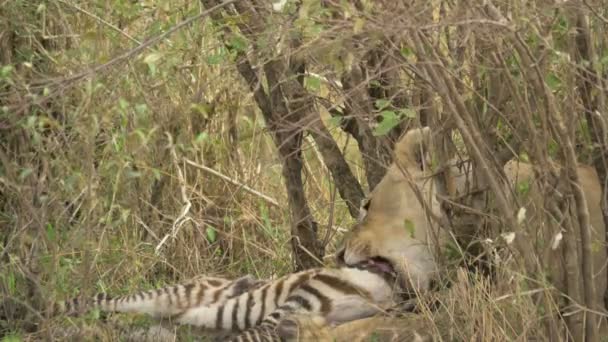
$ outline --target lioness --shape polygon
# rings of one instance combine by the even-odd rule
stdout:
[[[410,130],[394,146],[394,161],[381,181],[373,190],[365,207],[366,214],[345,239],[344,245],[337,253],[338,264],[356,265],[366,260],[378,264],[389,272],[395,271],[398,275],[402,289],[414,292],[425,292],[437,274],[438,266],[434,251],[447,241],[448,236],[445,231],[432,222],[431,217],[440,215],[440,209],[435,194],[435,187],[429,176],[428,168],[425,162],[426,152],[430,145],[431,133],[429,127]]]
[[[424,165],[424,153],[429,146],[430,138],[429,127],[408,132],[395,146],[395,159],[384,178],[372,192],[361,221],[355,225],[351,232],[345,239],[343,248],[337,253],[337,262],[353,266],[365,260],[370,260],[398,273],[403,287],[420,292],[426,291],[432,279],[437,275],[438,265],[433,252],[447,241],[447,234],[429,220],[429,216],[439,216],[440,212],[433,183],[428,178],[431,172]],[[563,236],[555,231],[547,231],[545,223],[539,221],[538,208],[533,207],[533,196],[541,196],[530,165],[510,160],[503,168],[513,192],[523,183],[528,185],[527,198],[520,198],[520,203],[527,208],[526,226],[537,229],[543,241],[536,244],[547,268],[552,282],[557,289],[566,292],[566,280],[564,254],[559,239]],[[579,165],[578,171],[588,204],[592,229],[593,261],[594,277],[597,294],[596,298],[601,310],[605,310],[603,298],[607,288],[606,261],[606,232],[600,204],[601,185],[593,167]],[[331,332],[325,331],[328,336],[333,336],[345,341],[372,332],[376,321],[372,318],[363,323],[350,323]],[[457,172],[451,172],[453,187],[447,187],[463,192],[467,178]],[[420,199],[426,200],[426,205],[421,204]]]
[[[346,238],[343,247],[337,254],[338,262],[348,265],[356,265],[367,259],[381,264],[388,269],[394,269],[400,276],[403,287],[419,291],[425,291],[438,269],[433,251],[444,244],[447,238],[446,232],[430,221],[429,216],[441,216],[433,183],[429,178],[430,173],[424,164],[424,153],[428,149],[430,140],[430,129],[426,127],[410,131],[395,145],[395,159],[382,180],[371,193],[366,209],[367,213]],[[597,293],[597,301],[602,303],[606,289],[606,243],[605,226],[600,205],[601,187],[597,174],[591,166],[579,165],[578,171],[588,204],[592,233],[593,258]],[[547,224],[538,220],[543,218],[533,206],[537,201],[533,200],[534,196],[541,196],[530,165],[512,160],[505,165],[504,170],[512,190],[524,184],[527,189],[525,198],[520,198],[520,204],[527,209],[526,225],[534,229],[538,227],[543,239],[538,245],[544,249],[538,253],[550,258],[562,260],[559,231],[547,232],[542,231]],[[556,286],[560,289],[564,288],[564,268],[562,264],[545,260],[551,271],[551,275]],[[466,180],[459,171],[453,169],[451,175],[454,185],[450,187],[463,194]],[[419,202],[422,198],[426,203],[426,207]]]

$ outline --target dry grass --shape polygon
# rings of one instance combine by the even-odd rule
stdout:
[[[112,7],[59,2],[36,6],[28,2],[15,2],[0,11],[3,37],[14,31],[15,39],[7,42],[14,50],[0,80],[2,115],[2,153],[0,237],[2,241],[0,275],[0,335],[32,339],[48,337],[56,324],[72,326],[74,321],[42,319],[38,314],[50,302],[80,293],[128,293],[137,289],[157,287],[202,274],[232,277],[248,273],[266,277],[290,272],[289,214],[276,151],[245,88],[235,74],[229,57],[212,36],[209,21],[201,20],[173,35],[170,39],[147,50],[143,54],[74,84],[60,79],[48,84],[43,81],[54,75],[66,75],[103,62],[134,45],[131,37],[146,38],[199,11],[198,3],[175,1],[150,9],[128,1],[116,1]],[[311,146],[306,145],[306,190],[321,227],[347,226],[345,206],[337,202],[331,224],[327,210],[334,195],[326,171]],[[277,201],[279,207],[184,161],[189,160],[208,167]],[[95,332],[101,340],[112,340],[113,332]],[[27,85],[34,81],[47,85],[33,89]],[[94,316],[84,320],[94,324]],[[239,132],[234,142],[232,131]]]

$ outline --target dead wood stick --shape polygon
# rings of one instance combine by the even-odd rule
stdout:
[[[184,161],[188,164],[202,170],[206,172],[222,179],[236,186],[253,195],[262,199],[266,202],[276,207],[280,207],[280,206],[277,200],[256,190],[225,175],[213,169],[195,162],[184,157]]]

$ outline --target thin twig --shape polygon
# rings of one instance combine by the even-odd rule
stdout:
[[[537,289],[529,290],[516,293],[503,295],[495,298],[494,301],[497,302],[507,299],[515,297],[519,297],[531,295],[544,292],[548,290],[547,288],[539,288]]]
[[[184,161],[188,164],[209,173],[222,179],[240,188],[249,193],[262,199],[268,203],[276,207],[281,207],[277,200],[256,190],[225,175],[215,170],[203,165],[197,163],[184,157]]]
[[[180,215],[175,219],[170,233],[166,234],[155,248],[155,252],[158,256],[163,245],[165,244],[169,237],[175,238],[177,234],[185,222],[192,220],[189,216],[189,212],[192,205],[186,191],[186,183],[185,178],[180,168],[176,152],[173,144],[171,135],[167,132],[165,133],[169,142],[169,146],[171,154],[177,173],[178,180],[180,184],[181,199],[184,205],[183,206]]]
[[[318,161],[324,170],[328,170],[328,168],[324,161],[322,156],[316,143],[311,135],[307,135],[306,138],[307,141],[311,146],[316,156]]]
[[[84,9],[75,4],[62,0],[56,0],[60,3],[73,8],[77,11],[82,13],[105,25],[115,31],[121,34],[130,40],[138,44],[142,44],[141,42],[124,31],[115,25]]]
[[[587,0],[582,0],[583,4],[586,6],[589,11],[593,13],[594,17],[595,16],[605,24],[608,24],[608,18],[602,16],[600,12],[596,10],[593,6],[589,4]]]
[[[69,83],[78,81],[84,79],[102,71],[114,65],[131,59],[145,49],[163,40],[175,32],[199,19],[207,16],[217,10],[237,1],[238,0],[227,0],[204,11],[197,15],[184,20],[158,36],[152,37],[146,40],[138,46],[123,53],[113,58],[109,61],[100,65],[91,67],[72,76],[67,77],[53,78],[40,81],[31,85],[30,88],[42,88],[53,83]]]

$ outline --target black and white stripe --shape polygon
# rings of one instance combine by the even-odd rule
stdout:
[[[286,276],[217,305],[194,308],[173,317],[176,322],[216,330],[242,332],[231,341],[252,341],[256,342],[280,340],[275,331],[279,323],[292,314],[311,314],[338,321],[351,317],[368,316],[376,312],[372,305],[385,309],[392,304],[393,288],[384,276],[365,270],[345,267],[338,269],[313,269]],[[343,307],[356,303],[352,309]]]
[[[54,306],[52,315],[61,314],[76,315],[85,313],[93,308],[108,312],[128,312],[146,314],[159,318],[171,316],[193,307],[217,304],[244,293],[261,284],[261,281],[257,280],[251,276],[245,276],[234,280],[212,277],[198,277],[186,283],[168,286],[163,288],[145,291],[113,298],[105,293],[101,293],[89,298],[74,298]]]

